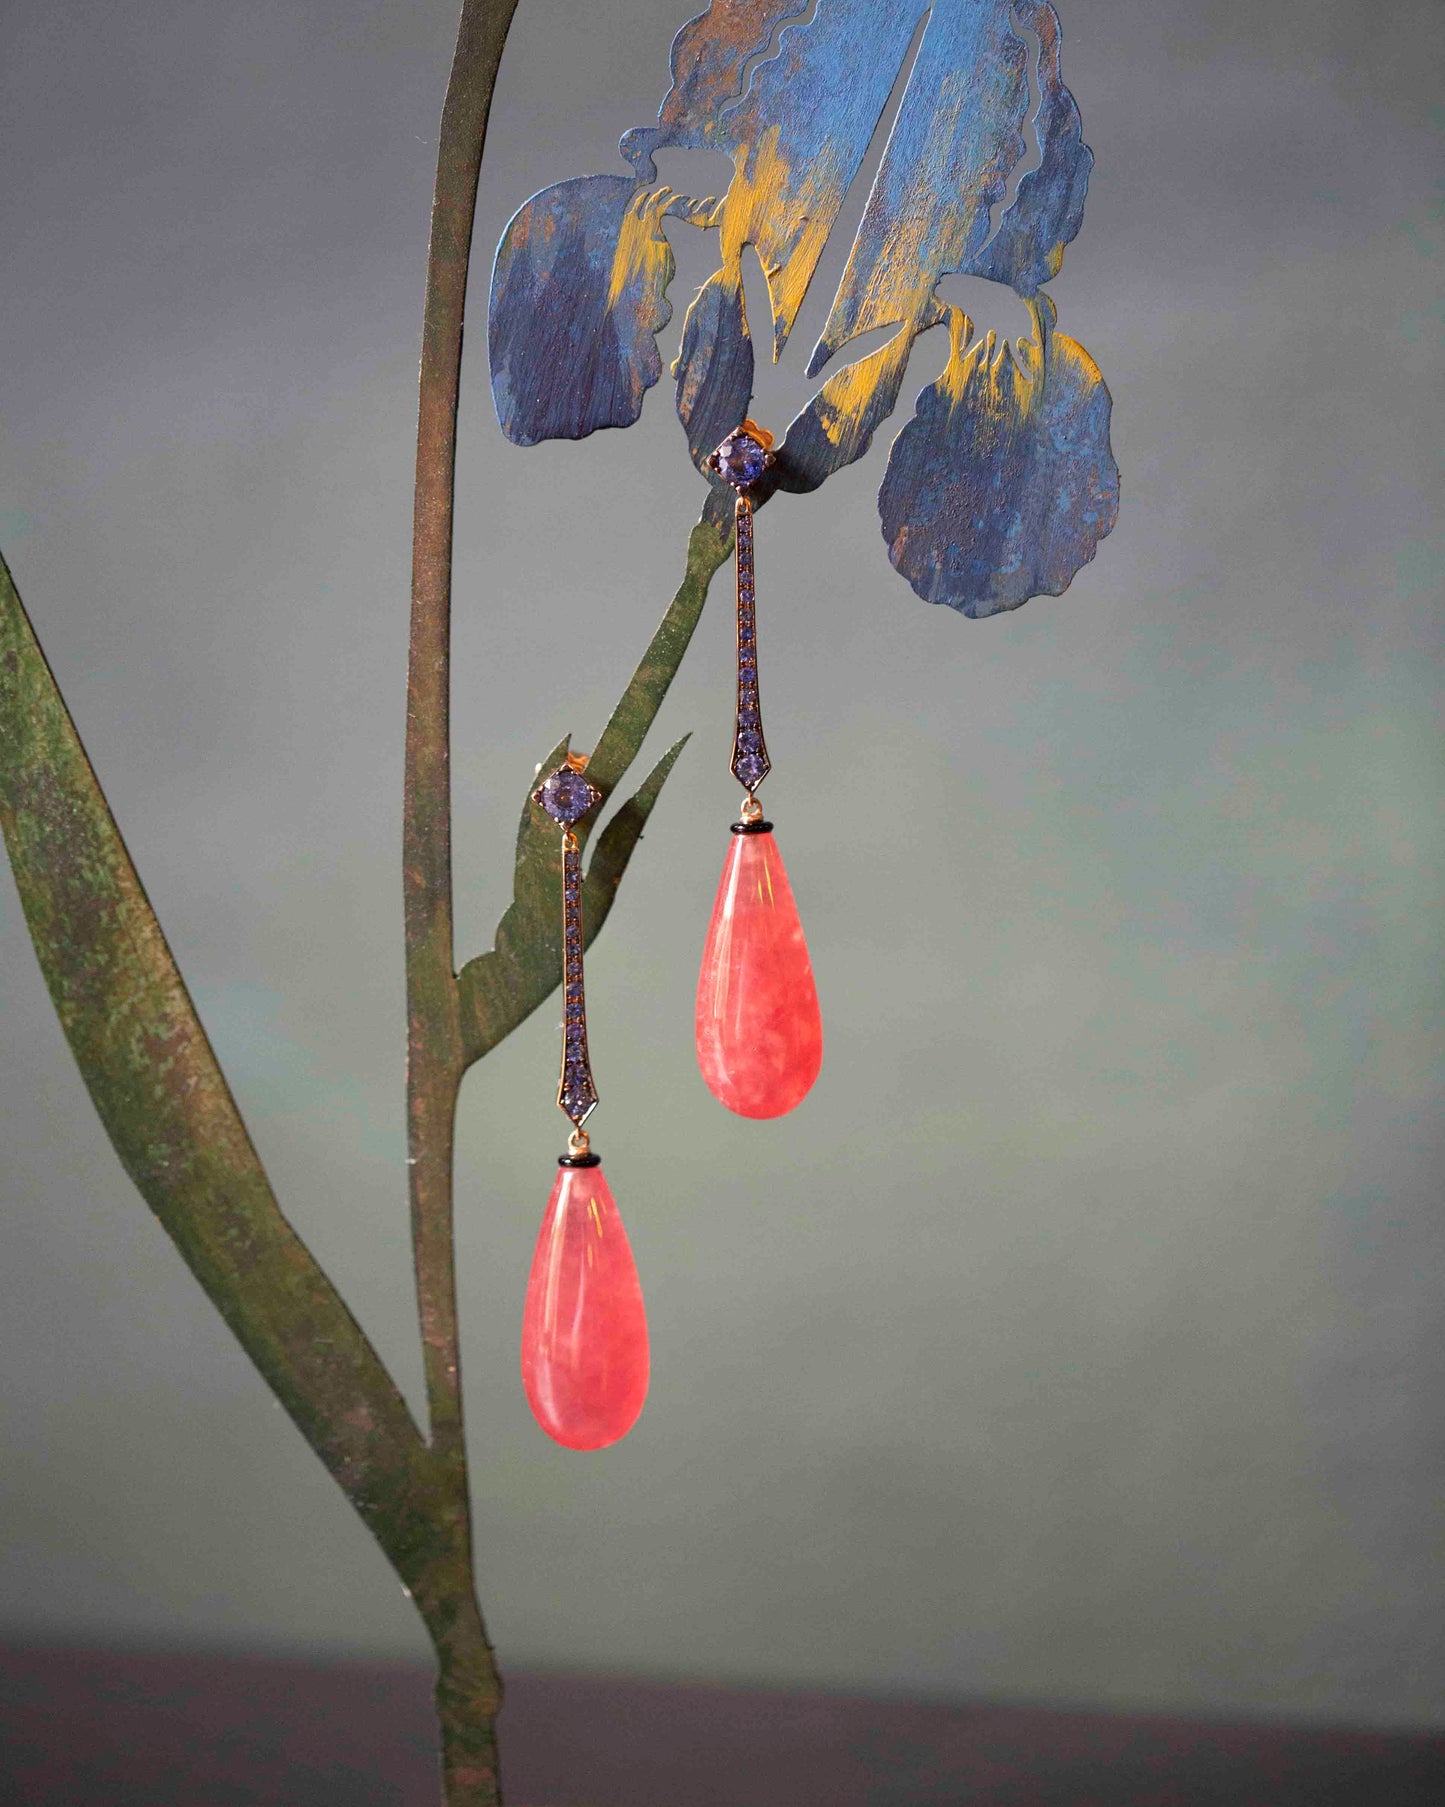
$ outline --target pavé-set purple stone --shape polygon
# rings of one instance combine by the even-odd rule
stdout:
[[[587,1046],[583,968],[583,942],[581,856],[576,837],[569,832],[563,848],[564,942],[564,1049],[558,1103],[578,1131],[598,1102]]]
[[[706,461],[707,468],[735,490],[735,553],[737,596],[737,698],[735,731],[730,770],[747,791],[749,804],[755,803],[754,794],[772,767],[763,736],[758,691],[754,542],[753,538],[754,504],[750,493],[775,460],[772,434],[750,419],[725,438]]]
[[[598,1101],[587,1045],[583,959],[584,940],[581,853],[574,827],[601,799],[602,793],[585,775],[585,758],[570,754],[565,762],[541,781],[532,794],[534,802],[564,830],[562,845],[564,1041],[557,1102],[578,1132]]]

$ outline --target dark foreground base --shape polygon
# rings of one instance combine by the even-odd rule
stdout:
[[[510,1803],[528,1807],[1054,1807],[1439,1807],[1445,1800],[1445,1737],[1217,1723],[1163,1717],[976,1705],[947,1706],[594,1679],[519,1676],[511,1681],[501,1734]],[[31,1807],[433,1807],[436,1800],[427,1676],[409,1667],[31,1650],[0,1652],[0,1801]]]

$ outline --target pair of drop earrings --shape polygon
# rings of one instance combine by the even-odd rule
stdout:
[[[582,867],[576,826],[602,798],[585,774],[586,757],[573,755],[539,783],[532,800],[562,828],[562,892],[564,992],[563,1055],[557,1102],[573,1126],[536,1244],[524,1309],[521,1362],[526,1397],[541,1428],[560,1445],[577,1450],[601,1449],[625,1437],[641,1413],[649,1383],[649,1342],[640,1282],[620,1216],[584,1126],[598,1102],[588,1051],[583,970]],[[719,886],[703,954],[696,1004],[696,1046],[702,1077],[719,1102],[746,1118],[772,1118],[792,1110],[811,1089],[822,1063],[822,1027],[812,969],[786,872],[756,793],[771,768],[760,719],[751,493],[773,460],[771,435],[748,419],[713,452],[707,466],[734,489],[737,616],[737,704],[731,771],[747,791]]]

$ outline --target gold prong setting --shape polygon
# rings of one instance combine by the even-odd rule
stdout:
[[[546,776],[531,794],[533,802],[560,825],[569,830],[602,800],[602,792],[585,777],[587,756],[570,752],[562,764]]]
[[[776,461],[773,435],[750,418],[719,444],[705,462],[710,473],[721,478],[741,494],[756,486]]]

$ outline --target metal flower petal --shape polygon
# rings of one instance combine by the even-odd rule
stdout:
[[[648,191],[626,176],[589,176],[558,184],[530,199],[507,226],[495,261],[489,312],[489,349],[494,403],[505,434],[525,446],[554,438],[578,438],[602,426],[628,426],[638,418],[645,393],[662,374],[656,335],[672,316],[665,294],[675,264],[660,219],[673,198],[668,190]]]
[[[1054,330],[1054,304],[1043,294],[1031,304],[1038,339],[999,344],[993,333],[974,338],[972,321],[953,309],[951,358],[941,379],[921,392],[915,416],[895,441],[879,500],[883,529],[892,561],[920,596],[976,619],[1016,608],[1036,594],[1060,595],[1114,524],[1118,505],[1118,472],[1108,441],[1110,402],[1096,365],[1079,344]]]
[[[1038,299],[1080,227],[1092,156],[1083,142],[1078,110],[1060,75],[1058,17],[1047,0],[716,0],[674,40],[671,84],[655,127],[633,129],[621,142],[635,176],[588,176],[537,195],[510,224],[498,255],[490,319],[494,394],[504,431],[522,444],[632,423],[661,368],[652,336],[668,321],[673,258],[661,228],[667,214],[719,231],[720,267],[691,305],[676,368],[678,409],[697,466],[750,409],[755,361],[741,278],[744,248],[754,245],[767,281],[775,362],[787,343],[827,243],[909,55],[915,58],[830,314],[808,365],[818,375],[858,337],[892,326],[890,340],[853,364],[838,364],[785,436],[766,488],[806,492],[863,454],[896,405],[917,338],[945,321],[953,325],[951,361],[896,444],[880,501],[894,561],[921,593],[979,615],[1064,586],[1112,523],[1118,482],[1108,450],[1108,396],[1088,354],[1053,331],[1053,306]],[[938,282],[960,272],[1008,285],[1036,309],[1035,349],[999,359],[959,336],[959,312],[937,298]],[[729,156],[734,174],[722,200],[680,197],[657,185],[657,151],[706,148]],[[976,503],[991,495],[1005,514],[980,526]],[[996,554],[1007,563],[983,579],[981,565]],[[1042,534],[1032,553],[1017,537]]]

